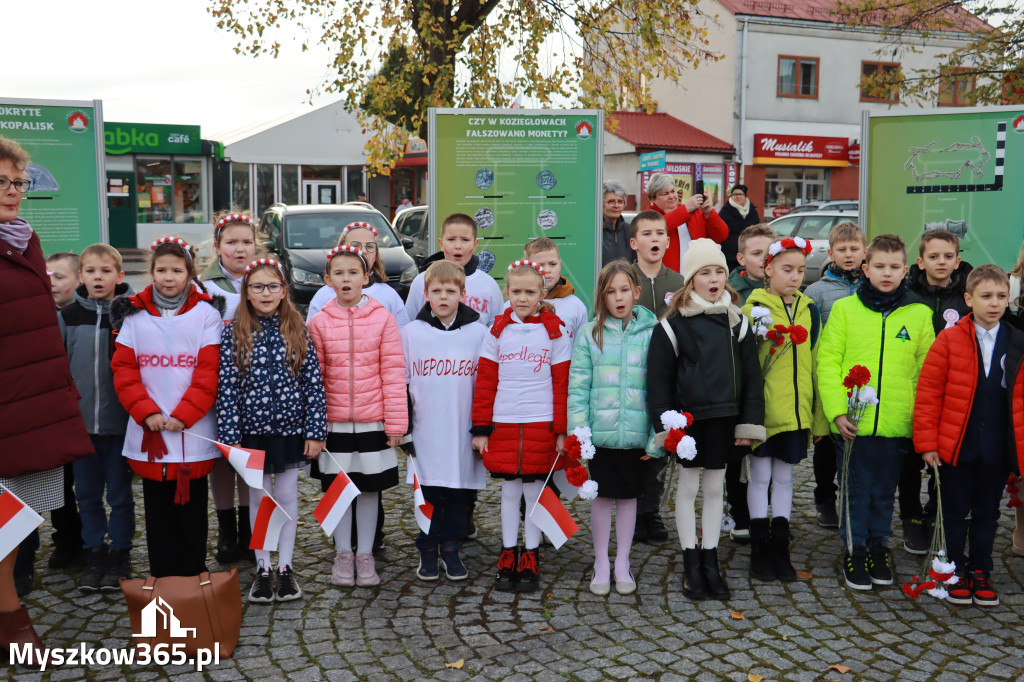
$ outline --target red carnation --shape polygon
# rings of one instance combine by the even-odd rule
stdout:
[[[769,353],[770,355],[774,355],[776,351],[776,349],[777,348],[773,347],[769,349]]]
[[[670,429],[666,438],[664,447],[665,447],[667,451],[674,453],[679,443],[685,434],[685,431],[681,429]]]
[[[579,462],[581,457],[581,444],[578,437],[574,435],[570,435],[564,439],[564,447],[565,455],[574,462]]]
[[[683,412],[682,415],[686,420],[687,427],[689,427],[694,423],[694,418],[692,414],[687,412]]]
[[[796,248],[796,243],[792,238],[788,237],[783,239],[782,238],[780,245],[784,249]]]
[[[777,331],[773,329],[766,332],[765,337],[767,340],[771,340],[773,341],[777,338],[778,334],[778,332]]]
[[[587,470],[581,466],[575,466],[566,470],[566,476],[569,483],[576,487],[582,486],[589,478]]]
[[[808,333],[806,329],[799,325],[794,325],[789,327],[789,331],[790,339],[794,345],[799,345],[807,341],[808,337]]]
[[[852,383],[852,386],[848,385],[846,386],[849,388],[866,386],[870,380],[871,376],[870,370],[861,365],[855,365],[850,370],[846,378]],[[846,385],[845,379],[843,384]]]

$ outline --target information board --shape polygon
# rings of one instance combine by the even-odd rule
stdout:
[[[591,309],[600,256],[601,202],[604,112],[596,110],[429,109],[429,195],[431,244],[437,244],[441,222],[452,213],[466,213],[475,219],[480,240],[476,252],[483,266],[503,286],[507,265],[523,256],[523,247],[530,238],[549,236],[559,247],[563,275],[575,288],[577,296]]]
[[[920,237],[927,229],[948,229],[960,238],[962,258],[975,266],[991,262],[1010,270],[1016,262],[1024,235],[1024,192],[1020,191],[1024,177],[1024,106],[932,110],[912,113],[864,112],[861,172],[861,220],[870,238],[885,233],[896,233],[906,242],[909,262],[917,256]]]

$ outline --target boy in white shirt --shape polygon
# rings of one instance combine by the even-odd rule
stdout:
[[[558,247],[554,241],[546,237],[531,239],[524,247],[524,257],[541,265],[544,270],[545,299],[555,307],[556,314],[562,321],[568,332],[569,339],[574,340],[577,330],[588,321],[588,311],[583,301],[574,294],[574,287],[561,273],[561,262]]]

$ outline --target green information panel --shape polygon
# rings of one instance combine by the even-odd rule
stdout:
[[[920,236],[926,229],[948,229],[960,237],[962,258],[975,266],[993,262],[1009,270],[1016,262],[1024,235],[1024,194],[1021,190],[1024,179],[1024,107],[980,107],[954,111],[938,110],[902,115],[865,113],[863,126],[867,152],[861,171],[862,194],[861,219],[865,221],[869,237],[895,232],[906,241],[910,262],[917,256]]]
[[[600,253],[600,209],[603,150],[603,111],[592,110],[431,109],[429,115],[429,186],[432,244],[436,244],[442,220],[452,213],[466,213],[475,219],[480,240],[477,250],[481,263],[502,286],[508,264],[523,257],[523,246],[529,239],[545,235],[559,244],[563,275],[575,287],[577,296],[591,309]]]
[[[0,135],[16,141],[30,154],[31,162],[28,172],[33,184],[23,200],[20,216],[27,220],[39,235],[44,253],[48,254],[60,251],[80,252],[85,246],[106,240],[106,200],[102,197],[103,185],[100,181],[103,169],[101,106],[99,101],[75,102],[0,99]]]

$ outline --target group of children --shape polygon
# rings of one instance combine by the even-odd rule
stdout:
[[[313,461],[325,489],[343,471],[360,491],[336,527],[332,584],[378,585],[373,549],[381,518],[380,494],[398,483],[398,447],[409,455],[408,474],[434,512],[416,541],[421,580],[468,578],[460,553],[486,473],[500,481],[501,548],[493,585],[499,591],[539,589],[541,529],[530,518],[552,472],[573,467],[582,440],[598,492],[590,507],[595,561],[590,591],[629,594],[637,588],[628,559],[636,528],[658,529],[637,520],[658,511],[662,492],[658,475],[669,455],[680,463],[674,519],[683,551],[683,593],[691,599],[730,597],[716,556],[726,494],[737,525],[732,537],[751,542],[750,574],[759,580],[796,580],[790,556],[793,473],[813,439],[819,523],[836,526],[835,473],[843,470],[843,439],[853,439],[843,536],[852,540],[842,562],[846,585],[856,590],[894,582],[887,544],[898,482],[907,550],[928,552],[906,530],[925,525],[920,496],[922,463],[939,461],[950,555],[964,575],[950,602],[994,604],[991,551],[1012,428],[1024,434],[1024,382],[1017,382],[1024,335],[999,321],[1009,302],[1009,280],[996,266],[982,266],[966,277],[955,235],[941,230],[923,234],[919,262],[907,280],[905,245],[889,234],[865,246],[864,231],[850,222],[832,228],[829,269],[823,280],[800,292],[809,244],[801,238],[778,239],[767,225],[749,226],[739,238],[739,269],[729,274],[721,248],[708,238],[690,242],[678,274],[662,265],[669,242],[664,216],[645,210],[629,227],[637,261],[608,263],[598,277],[592,320],[562,273],[557,246],[548,238],[533,239],[506,272],[504,290],[476,265],[476,224],[467,214],[450,215],[441,223],[440,253],[427,260],[404,305],[384,279],[373,226],[352,222],[326,257],[324,281],[305,322],[293,307],[281,263],[256,256],[257,230],[248,215],[234,213],[217,220],[214,238],[218,259],[199,278],[192,246],[171,236],[153,243],[149,271],[154,282],[136,295],[126,288],[118,251],[101,244],[82,251],[76,302],[59,312],[82,408],[97,454],[74,465],[89,566],[78,583],[82,590],[113,589],[128,572],[134,526],[131,475],[141,476],[151,575],[194,575],[206,569],[208,475],[220,492],[218,560],[231,560],[246,552],[254,518],[246,510],[271,493],[289,517],[280,535],[276,571],[269,552],[259,551],[249,600],[258,603],[301,598],[292,562],[298,512],[297,471]],[[225,468],[215,442],[266,452],[262,487],[239,486],[240,512],[233,509],[234,472]],[[848,419],[846,376],[854,365],[867,366],[880,404],[868,408],[858,426]],[[608,560],[613,510],[616,528],[616,560]],[[703,484],[700,533],[694,505]],[[111,514],[102,511],[104,485]]]

